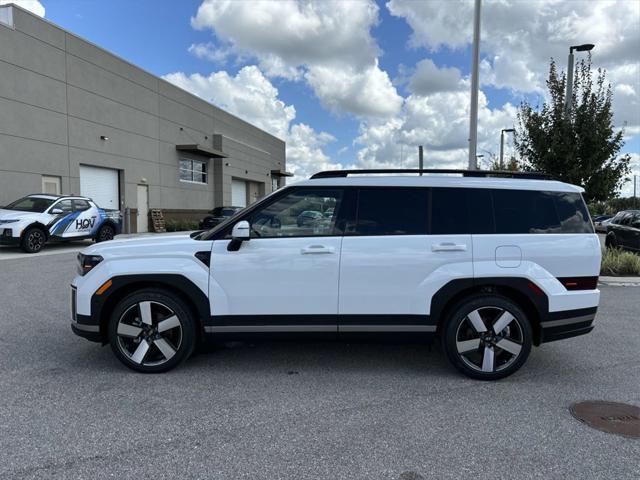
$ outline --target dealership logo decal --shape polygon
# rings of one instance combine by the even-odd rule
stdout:
[[[81,230],[85,230],[93,227],[95,223],[96,216],[92,216],[94,217],[83,219],[77,219],[76,222],[76,229]]]

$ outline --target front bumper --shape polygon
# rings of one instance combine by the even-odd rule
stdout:
[[[81,315],[77,314],[77,291],[75,286],[71,285],[71,314],[72,318],[71,323],[71,330],[77,335],[94,342],[102,342],[102,337],[99,323],[89,316]]]
[[[541,330],[540,338],[541,343],[545,343],[586,334],[590,332],[594,328],[593,323],[597,311],[597,307],[579,309],[556,312],[550,313],[548,317],[544,321],[540,322]]]
[[[7,245],[19,245],[20,241],[20,237],[13,237],[13,229],[0,226],[0,244]]]

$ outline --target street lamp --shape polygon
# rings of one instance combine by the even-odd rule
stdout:
[[[473,170],[477,168],[476,154],[477,150],[477,136],[478,114],[479,74],[480,41],[481,13],[481,0],[475,0],[474,13],[474,25],[472,62],[471,77],[471,93],[470,116],[469,139],[469,148],[468,169]]]
[[[571,107],[572,92],[573,86],[573,74],[574,58],[573,51],[590,51],[596,46],[593,44],[581,44],[583,45],[570,46],[570,51],[568,59],[567,82],[565,102],[565,115],[569,115]]]
[[[500,171],[504,169],[503,155],[504,137],[504,132],[511,133],[515,132],[515,129],[511,128],[508,129],[503,129],[501,130],[500,143],[500,150],[499,165]]]

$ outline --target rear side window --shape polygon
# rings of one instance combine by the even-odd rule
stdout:
[[[385,235],[426,235],[428,230],[428,200],[429,190],[425,188],[364,188],[359,190],[357,208],[357,214],[355,234],[364,236]]]
[[[577,193],[512,190],[496,190],[492,190],[495,221],[495,231],[499,234],[538,233],[593,233],[593,228],[581,195]]]
[[[468,189],[442,188],[432,188],[431,211],[431,234],[438,235],[451,234],[470,234],[468,202],[467,197],[469,193]]]

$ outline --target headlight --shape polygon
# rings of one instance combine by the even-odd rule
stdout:
[[[0,220],[0,224],[5,224],[18,222],[21,220],[19,219],[11,219],[9,220]]]
[[[99,255],[86,255],[79,253],[77,258],[79,263],[78,267],[78,271],[79,275],[83,276],[85,275],[101,262],[103,261],[103,257]]]

